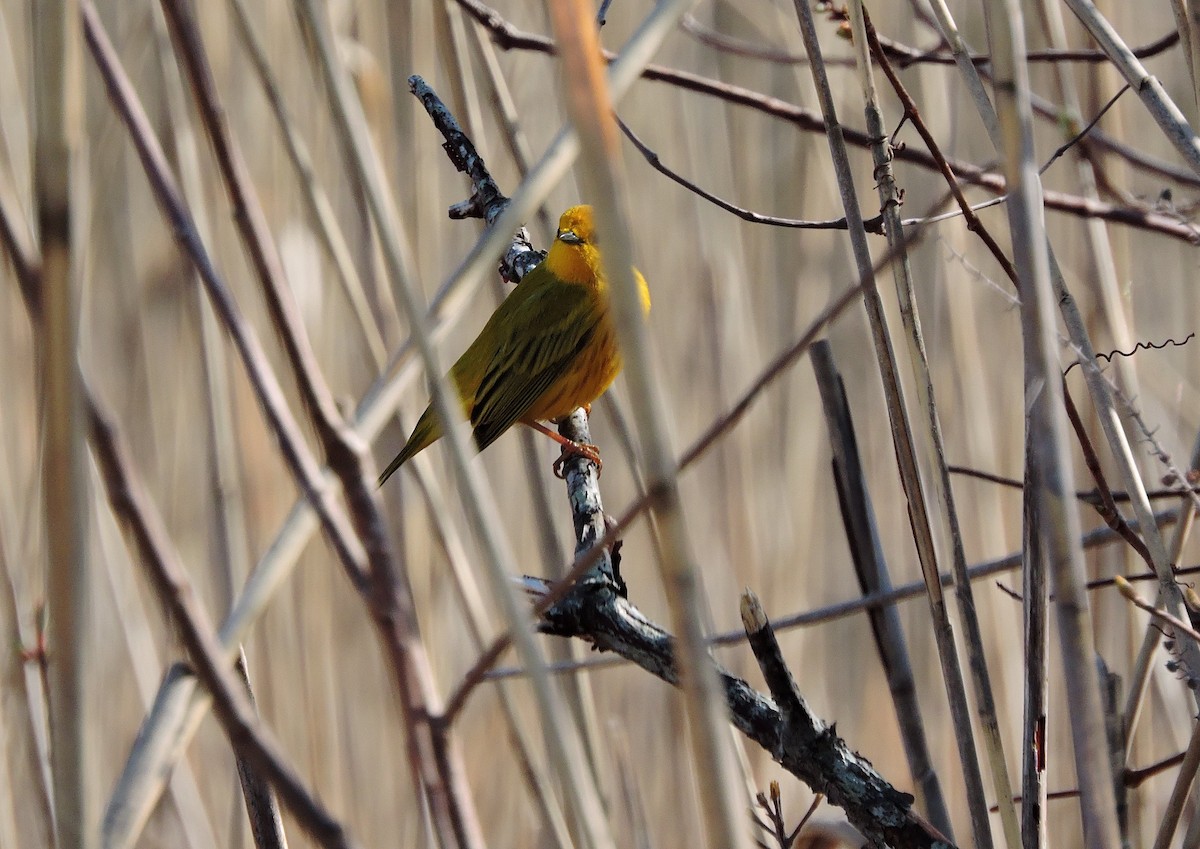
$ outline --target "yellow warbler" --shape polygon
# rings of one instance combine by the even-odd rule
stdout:
[[[525,276],[493,314],[475,340],[453,366],[447,376],[458,392],[479,449],[484,449],[515,423],[524,422],[563,444],[565,453],[581,454],[599,463],[595,446],[571,442],[538,422],[560,418],[598,398],[610,385],[623,367],[609,306],[608,284],[602,272],[591,207],[583,205],[570,208],[560,218],[557,235],[545,259]],[[380,485],[409,459],[444,435],[441,421],[430,404],[422,414],[406,444],[379,477]],[[649,312],[650,298],[644,277],[634,269],[644,309]]]

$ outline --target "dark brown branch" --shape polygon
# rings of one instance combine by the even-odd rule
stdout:
[[[617,122],[624,134],[654,169],[683,187],[747,222],[796,229],[822,229],[844,230],[848,228],[845,218],[822,221],[793,219],[770,216],[740,207],[704,189],[694,182],[665,165],[658,154],[633,132],[625,122],[618,117]],[[869,233],[883,234],[883,215],[864,220],[864,226]]]
[[[824,123],[818,113],[761,93],[681,70],[650,64],[643,71],[642,78],[661,82],[748,108],[790,123],[807,132],[824,132]],[[1200,231],[1174,216],[1148,208],[1125,207],[1055,191],[1044,191],[1042,200],[1047,208],[1079,217],[1099,219],[1157,233],[1193,244],[1200,244]],[[460,6],[489,32],[494,42],[503,49],[521,49],[553,55],[555,47],[551,39],[517,29],[494,10],[477,0],[457,0]],[[1007,191],[1003,176],[972,164],[948,158],[951,169],[962,181],[1001,195]],[[1152,163],[1142,158],[1127,157],[1132,164],[1190,186],[1200,187],[1200,178],[1163,163]],[[895,160],[938,171],[937,163],[927,151],[908,147],[895,150]],[[873,142],[866,133],[847,127],[842,127],[847,144],[866,149]],[[1106,136],[1097,135],[1094,140],[1122,156],[1129,152],[1128,146],[1118,145]],[[1057,121],[1058,114],[1048,108],[1045,113]],[[606,52],[606,59],[612,60],[614,55]]]
[[[275,743],[258,722],[245,696],[240,694],[231,669],[224,662],[206,613],[199,605],[163,523],[135,473],[125,443],[111,417],[100,406],[85,383],[84,390],[89,422],[89,439],[103,475],[114,511],[130,530],[153,585],[179,631],[200,678],[214,698],[215,711],[233,747],[273,782],[299,823],[325,847],[351,847],[355,845],[341,826],[304,786]],[[32,323],[37,326],[41,308],[38,262],[28,249],[10,209],[0,211],[0,235],[15,270]]]
[[[195,266],[219,318],[238,349],[264,413],[280,443],[282,453],[312,503],[352,583],[366,603],[387,652],[411,733],[433,735],[426,706],[433,695],[431,680],[418,672],[428,665],[412,656],[423,651],[407,582],[398,574],[370,474],[366,473],[365,447],[343,422],[325,384],[283,273],[277,250],[220,103],[198,30],[185,3],[166,0],[164,8],[236,214],[234,218],[265,292],[270,313],[288,355],[301,393],[332,470],[339,478],[351,509],[349,522],[306,444],[253,327],[242,316],[230,291],[208,255],[149,122],[90,1],[81,3],[88,43],[117,112],[127,126],[158,201],[175,232],[176,238]],[[427,745],[409,745],[414,783],[424,789],[434,818],[447,843],[474,846],[474,813],[465,810],[464,794],[453,790],[450,761],[416,760],[445,748],[445,740],[430,739]]]
[[[1096,128],[1100,121],[1116,104],[1120,99],[1130,88],[1128,84],[1124,84],[1100,109],[1087,125],[1075,132],[1072,137],[1057,148],[1040,168],[1038,173],[1043,174],[1060,158],[1082,141]]]
[[[1015,268],[996,240],[982,223],[966,199],[954,170],[950,165],[930,131],[923,121],[917,106],[886,57],[871,19],[864,11],[865,27],[869,49],[900,100],[905,111],[904,118],[912,123],[940,170],[966,221],[969,230],[977,235],[1014,285],[1019,291],[1019,283]]]
[[[351,433],[342,418],[322,374],[290,286],[285,277],[282,261],[239,146],[234,139],[192,11],[184,0],[163,0],[163,8],[185,70],[220,172],[233,207],[233,218],[259,280],[271,318],[286,352],[297,387],[332,470],[342,483],[350,508],[350,517],[365,549],[369,567],[391,572],[393,556],[372,483],[374,476],[365,473],[365,445]],[[233,306],[233,298],[220,277],[209,280],[210,289]],[[232,311],[219,315],[228,326],[233,323]]]
[[[130,453],[107,412],[93,398],[89,398],[89,435],[112,507],[131,534],[149,578],[183,642],[200,680],[213,696],[214,711],[234,749],[270,781],[301,825],[324,846],[346,849],[355,845],[338,821],[329,814],[286,761],[279,744],[259,722],[250,701],[225,657],[207,613],[201,606],[162,521],[133,468]]]
[[[792,683],[775,646],[774,660],[765,663],[771,670],[772,693],[782,709],[763,697],[745,682],[715,664],[734,725],[749,738],[764,748],[780,765],[846,811],[849,821],[874,843],[905,849],[909,847],[948,847],[953,845],[911,810],[912,797],[895,789],[863,758],[849,749],[830,727],[809,711]],[[616,593],[605,593],[593,602],[554,608],[543,619],[543,628],[551,633],[582,638],[601,650],[616,652],[674,687],[679,684],[672,637]],[[765,615],[757,629],[746,628],[753,645],[763,650]]]
[[[757,43],[718,32],[701,24],[693,15],[689,14],[682,19],[680,27],[702,44],[733,55],[781,64],[802,65],[809,63],[807,55]],[[956,63],[955,57],[945,52],[941,45],[934,49],[924,50],[894,40],[881,37],[880,41],[888,56],[902,68],[920,64],[952,65]],[[1105,63],[1110,60],[1103,51],[1083,49],[1079,50],[1050,50],[1028,51],[1026,61],[1036,63],[1078,62],[1083,63]],[[1155,56],[1175,46],[1179,40],[1179,31],[1173,31],[1154,41],[1133,51],[1136,57],[1143,58]],[[983,54],[972,54],[969,60],[976,65],[990,64],[990,56]],[[826,58],[826,65],[840,64],[853,65],[853,59],[840,60]]]
[[[1154,564],[1149,551],[1143,540],[1134,533],[1118,510],[1100,464],[1099,458],[1083,424],[1065,381],[1063,381],[1063,399],[1067,415],[1083,454],[1086,465],[1095,482],[1100,499],[1100,503],[1096,507],[1097,512],[1113,530],[1117,532],[1144,561],[1150,569],[1154,570]]]
[[[837,368],[829,341],[824,338],[813,347],[811,358],[827,426],[832,454],[832,472],[841,518],[858,582],[864,596],[893,589],[892,579],[879,535],[875,513],[860,456],[858,442],[843,379]],[[953,835],[952,824],[939,778],[930,753],[915,684],[912,662],[897,607],[872,608],[867,613],[877,653],[891,696],[910,773],[919,787],[925,813],[942,834]],[[967,582],[954,583],[960,591]]]
[[[1018,490],[1024,489],[1024,483],[1016,479],[968,467],[952,465],[947,468],[953,474],[974,478]],[[1147,490],[1147,497],[1151,499],[1178,498],[1182,492],[1176,488]],[[1084,503],[1097,504],[1101,497],[1096,490],[1078,490],[1075,494],[1076,498]],[[1120,503],[1130,501],[1129,493],[1119,490],[1113,490],[1110,495],[1114,501]],[[1200,487],[1191,487],[1191,492],[1200,493]]]
[[[339,508],[330,487],[323,480],[319,464],[308,449],[299,426],[288,407],[285,396],[253,327],[244,321],[201,239],[197,228],[143,107],[116,53],[91,0],[82,0],[80,5],[88,45],[114,107],[127,128],[153,192],[182,251],[189,257],[238,351],[265,417],[280,445],[281,455],[320,519],[329,542],[355,584],[361,587],[365,580],[365,556],[347,519]]]
[[[255,849],[287,849],[288,845],[282,819],[277,795],[272,787],[248,761],[239,755],[236,760],[237,770]],[[235,667],[236,674],[244,687],[251,707],[256,709],[256,703],[250,679],[244,650],[239,646],[239,654]]]

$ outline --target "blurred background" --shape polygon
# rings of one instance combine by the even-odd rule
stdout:
[[[217,622],[277,536],[299,496],[240,364],[161,213],[125,129],[84,51],[87,224],[78,237],[83,267],[81,365],[90,386],[113,410],[199,595]],[[321,237],[231,3],[198,3],[195,10],[231,130],[246,159],[323,374],[348,415],[381,377],[404,371],[400,414],[371,446],[378,467],[389,461],[428,398],[428,382],[412,359],[387,366],[409,334],[329,106],[329,95],[291,4],[267,0],[244,6],[294,132],[310,152],[315,183],[327,196],[359,282],[346,284]],[[420,73],[450,106],[509,195],[565,122],[553,56],[503,47],[455,0],[344,0],[326,8],[384,163],[419,287],[431,299],[481,234],[481,224],[446,217],[470,192],[406,81]],[[623,151],[636,258],[654,293],[650,323],[676,450],[683,452],[856,276],[844,231],[785,229],[744,222],[665,178],[625,142]],[[318,532],[244,640],[259,709],[303,777],[364,846],[427,846],[393,679],[363,604]],[[681,477],[683,501],[715,632],[737,630],[739,591],[750,586],[777,618],[860,596],[832,483],[830,444],[810,361],[802,358],[761,395],[745,419]],[[36,336],[8,262],[0,263],[0,551],[6,672],[2,705],[8,780],[0,780],[1,844],[28,847],[44,842],[44,705],[39,664],[18,654],[37,645],[47,568]],[[911,259],[949,462],[1009,478],[1022,478],[1023,404],[1019,312],[1011,285],[959,217],[931,227]],[[662,81],[640,79],[617,111],[668,166],[743,208],[792,219],[834,219],[842,214],[824,135],[772,113]],[[677,692],[638,669],[617,664],[560,678],[585,705],[594,767],[616,838],[624,846],[683,849],[703,839]],[[182,652],[89,464],[90,635],[86,667],[95,687],[88,785],[105,805],[166,669]],[[158,6],[97,0],[98,11],[170,161],[216,265],[265,346],[297,417],[305,416]],[[1045,224],[1098,351],[1186,335],[1197,328],[1196,251],[1180,234],[1102,222],[1116,283],[1105,293],[1083,216],[1048,211]],[[914,791],[868,621],[860,614],[780,632],[783,649],[812,708],[900,789]],[[794,7],[782,0],[702,0],[654,61],[818,114],[808,66],[716,46],[710,34],[803,57]],[[434,680],[444,696],[477,658],[446,552],[408,467],[380,492],[414,592]],[[894,584],[920,579],[866,315],[857,305],[830,327]],[[574,543],[563,485],[549,471],[558,447],[514,429],[479,458],[522,571],[553,577],[570,561]],[[493,848],[551,845],[490,682],[475,690],[454,729],[484,833]],[[229,747],[219,726],[206,717],[136,846],[251,846]],[[1098,123],[1103,134],[1168,168],[1141,168],[1109,146],[1088,145],[1106,202],[1188,221],[1198,184],[1128,92]],[[1196,342],[1110,364],[1163,448],[1185,467],[1198,426]],[[16,207],[32,220],[30,4],[0,1],[0,167]],[[1010,773],[1019,777],[1022,641],[1019,574],[1011,571],[975,584]],[[927,603],[920,595],[899,605],[932,752],[960,846],[973,845]],[[953,64],[913,63],[900,74],[946,155],[995,171],[997,159]],[[1021,549],[1021,491],[959,475],[953,484],[970,564]],[[1123,83],[1105,62],[1033,65],[1032,90],[1051,107],[1036,128],[1042,162],[1065,140],[1064,77],[1088,122]],[[1129,764],[1140,767],[1185,749],[1195,705],[1163,657],[1156,663]],[[604,454],[603,498],[616,515],[638,495],[622,381],[592,412],[592,436]],[[502,622],[442,446],[423,454],[446,527],[455,535],[497,630]],[[1109,587],[1093,592],[1098,649],[1114,673],[1127,673],[1148,623]],[[644,521],[627,533],[623,567],[631,598],[651,619],[668,620],[652,539]],[[472,340],[506,288],[493,274],[479,292],[451,299],[439,351],[447,364]],[[1055,641],[1052,637],[1047,759],[1050,791],[1076,786]],[[841,121],[862,130],[862,93],[837,22],[820,22]],[[880,34],[921,51],[941,46],[922,2],[877,9]],[[1109,4],[1113,23],[1130,45],[1147,44],[1175,29],[1169,4]],[[786,816],[797,822],[813,793],[738,737],[752,789],[780,780]],[[1130,792],[1131,845],[1149,844],[1175,777],[1171,770]],[[937,173],[902,159],[895,164],[906,216],[921,216],[946,190]],[[1145,60],[1194,125],[1197,109],[1183,50],[1178,44]],[[529,226],[535,246],[548,247],[559,212],[583,199],[573,174],[559,183]],[[545,8],[527,0],[490,0],[512,28],[551,36]],[[1049,839],[1057,847],[1083,846],[1076,800],[1049,803]],[[650,6],[617,0],[600,37],[618,51]],[[1144,571],[1126,546],[1091,549],[1087,565],[1095,577]],[[1037,2],[1026,20],[1031,48],[1093,46],[1067,11],[1067,45],[1052,43]],[[1046,188],[1083,198],[1076,147],[1044,173]],[[950,4],[966,41],[981,52],[987,44],[980,3]],[[853,161],[863,213],[878,210],[869,152],[856,147]],[[751,653],[741,644],[716,651],[726,667],[763,688]],[[1138,433],[1129,436],[1150,486],[1166,472]],[[531,740],[540,741],[526,684],[512,684]],[[1007,249],[1005,209],[996,205],[980,216]],[[879,281],[894,335],[903,333],[891,280]],[[1081,372],[1066,381],[1094,434]],[[586,650],[547,638],[552,657],[592,659]],[[879,76],[889,132],[902,111]],[[906,125],[894,141],[921,150],[921,139]],[[824,806],[815,820],[836,825],[841,812]],[[1079,489],[1093,487],[1075,451]],[[1085,530],[1103,524],[1084,504]],[[293,826],[292,845],[311,845]]]

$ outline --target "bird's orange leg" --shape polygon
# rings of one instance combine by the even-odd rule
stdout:
[[[600,457],[598,446],[590,443],[579,443],[567,438],[536,421],[525,422],[532,428],[544,434],[560,444],[563,452],[553,465],[553,473],[560,479],[565,478],[561,468],[565,462],[573,457],[581,456],[596,464],[598,476],[602,473],[603,463]]]

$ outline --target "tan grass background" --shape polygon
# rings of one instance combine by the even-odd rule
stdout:
[[[84,62],[89,220],[80,245],[84,264],[80,363],[95,389],[117,412],[142,472],[209,611],[218,619],[298,496],[234,354],[220,341],[238,467],[233,489],[215,491],[198,285],[155,204],[138,161],[89,60]],[[741,222],[658,175],[626,144],[626,173],[638,263],[653,289],[652,329],[677,448],[688,445],[855,275],[843,232],[783,230]],[[366,847],[428,845],[406,762],[405,735],[390,676],[361,603],[318,535],[245,643],[260,709],[307,781]],[[760,398],[750,415],[682,479],[684,501],[716,631],[738,628],[737,593],[753,587],[776,617],[857,595],[831,477],[828,438],[810,364],[804,359]],[[330,8],[386,165],[424,293],[430,297],[480,233],[478,223],[448,221],[445,209],[468,194],[406,82],[421,73],[454,109],[508,193],[520,178],[488,95],[478,44],[464,34],[475,25],[454,2],[347,0]],[[1022,470],[1021,326],[1009,285],[959,218],[937,226],[913,256],[919,301],[950,462],[1018,478]],[[758,112],[657,82],[639,81],[618,112],[674,168],[745,208],[800,219],[841,215],[825,139]],[[196,6],[232,129],[249,163],[326,379],[350,410],[379,372],[315,233],[275,126],[225,2]],[[93,476],[89,535],[93,608],[87,667],[94,687],[91,789],[106,800],[166,665],[181,652]],[[622,845],[677,849],[702,839],[677,694],[638,670],[619,666],[586,675],[600,739],[597,768],[613,828]],[[288,369],[229,215],[231,210],[154,4],[99,2],[100,13],[206,230],[207,244],[290,391]],[[0,269],[0,562],[19,628],[6,621],[5,651],[31,645],[47,572],[40,481],[39,395],[32,328],[7,265]],[[289,4],[267,0],[249,8],[289,110],[346,233],[389,351],[406,338],[361,200],[332,127],[328,102]],[[780,636],[811,705],[901,789],[913,789],[867,622],[861,615]],[[856,308],[829,332],[846,384],[894,583],[919,579],[865,316]],[[1133,338],[1180,339],[1198,326],[1194,248],[1165,236],[1110,224],[1108,231]],[[519,457],[527,441],[514,432],[480,457],[524,571],[552,575],[568,561],[573,539],[561,485],[549,475],[554,446],[533,442],[539,476],[531,482]],[[382,491],[413,583],[437,683],[448,691],[475,659],[445,562],[407,472]],[[543,830],[489,685],[481,687],[456,727],[485,834],[492,847],[543,846]],[[206,833],[216,846],[249,846],[230,752],[218,725],[207,719],[186,757],[202,806],[159,805],[138,846],[175,847]],[[32,209],[29,5],[5,0],[0,49],[0,161],[27,216]],[[1164,448],[1185,463],[1198,425],[1196,344],[1140,354],[1127,364],[1139,381],[1137,401]],[[971,845],[959,771],[924,600],[900,605],[931,743],[961,846]],[[670,36],[655,60],[815,109],[808,68],[719,53],[680,30]],[[976,586],[1011,773],[1019,774],[1021,605],[987,581]],[[982,164],[995,159],[957,75],[947,66],[918,65],[903,75],[947,153]],[[970,563],[1018,550],[1021,537],[1020,492],[957,477],[955,487]],[[543,54],[495,51],[535,159],[563,123],[554,59]],[[1184,749],[1194,711],[1183,688],[1159,661],[1131,762],[1135,767]],[[801,53],[794,9],[780,1],[701,2],[694,12],[704,26]],[[1082,218],[1050,213],[1047,227],[1099,351],[1116,345],[1097,302]],[[1109,589],[1094,593],[1098,648],[1116,673],[1127,672],[1146,622]],[[611,404],[593,412],[593,435],[605,453],[604,499],[615,514],[637,494]],[[645,524],[629,533],[623,568],[636,604],[663,622],[667,611]],[[28,819],[42,794],[8,745],[10,779],[0,781],[0,807],[21,847],[37,845]],[[1101,122],[1102,129],[1148,154],[1177,159],[1130,93]],[[1070,789],[1075,781],[1052,642],[1049,788]],[[1107,10],[1129,44],[1145,44],[1175,26],[1167,4],[1114,4]],[[1134,202],[1153,203],[1165,187],[1184,208],[1196,193],[1102,155],[1103,173]],[[1132,791],[1133,845],[1148,845],[1174,777],[1170,771]],[[789,816],[799,817],[812,795],[752,745],[744,753],[755,788],[780,778]],[[466,305],[441,349],[447,362],[475,335],[502,289],[497,281]],[[5,733],[22,736],[31,703],[40,724],[36,665],[26,666],[27,699],[15,679],[3,682]],[[882,33],[918,47],[937,41],[906,4],[874,10]],[[1148,61],[1191,119],[1197,110],[1179,47]],[[944,190],[937,175],[900,163],[906,215],[917,215]],[[1121,84],[1105,64],[1074,65],[1089,117]],[[1050,803],[1051,845],[1082,846],[1076,803]],[[861,94],[851,68],[832,68],[842,121],[861,128]],[[519,28],[548,34],[545,9],[528,0],[495,0],[497,10]],[[617,50],[646,8],[617,0],[601,38]],[[1088,554],[1095,576],[1141,570],[1125,548]],[[453,523],[466,528],[443,453],[429,451]],[[965,35],[979,49],[986,43],[978,4],[952,4]],[[864,210],[876,208],[869,156],[859,150],[854,161]],[[1046,172],[1047,188],[1079,192],[1070,155]],[[721,661],[761,686],[748,650],[720,649]],[[244,526],[230,552],[220,545],[221,500]],[[551,216],[583,198],[568,177],[545,204]],[[1036,140],[1043,159],[1064,139],[1055,123],[1040,121]],[[393,424],[373,449],[382,466],[405,435]],[[412,384],[402,408],[410,422],[427,398],[424,379]],[[1057,99],[1049,67],[1034,67],[1034,91]],[[1134,448],[1150,482],[1164,471],[1141,441]],[[851,55],[828,22],[820,35],[830,56]],[[1006,244],[1004,210],[986,210],[984,220]],[[552,512],[540,513],[530,487],[546,487]],[[1029,18],[1030,46],[1046,46],[1039,21]],[[544,247],[552,234],[532,221],[534,242]],[[900,326],[889,284],[883,285],[896,332]],[[555,541],[555,557],[546,558],[539,534]],[[1072,45],[1091,46],[1070,20]],[[889,96],[886,119],[894,127],[900,112]],[[1083,403],[1078,371],[1067,382]],[[293,827],[293,846],[310,845]]]

